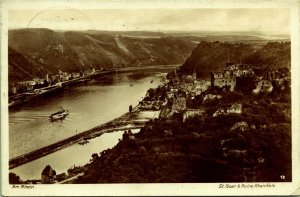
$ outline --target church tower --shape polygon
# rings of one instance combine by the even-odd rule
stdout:
[[[195,81],[197,79],[197,75],[196,70],[194,67],[194,71],[192,76]]]

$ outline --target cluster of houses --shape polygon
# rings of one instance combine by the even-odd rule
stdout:
[[[211,81],[197,79],[197,75],[195,71],[190,75],[181,75],[177,69],[172,76],[169,78],[165,85],[166,89],[166,105],[164,105],[170,109],[162,111],[165,112],[160,115],[164,117],[169,117],[176,113],[183,113],[183,121],[190,117],[203,114],[205,111],[200,105],[192,108],[188,105],[188,100],[192,100],[201,94],[202,102],[206,102],[210,100],[222,98],[222,95],[213,93],[206,90],[216,90],[220,92],[227,91],[231,92],[240,91],[246,94],[251,94],[268,93],[272,92],[275,86],[284,89],[289,83],[290,79],[285,74],[280,72],[277,70],[264,70],[249,64],[241,64],[227,63],[223,71],[211,72]],[[216,110],[212,115],[215,117],[221,115],[231,114],[234,113],[238,114],[242,113],[242,104],[236,103],[229,107]]]
[[[233,104],[231,104],[233,105],[227,108],[218,109],[218,110],[214,112],[213,117],[219,116],[220,115],[235,114],[241,114],[242,112],[242,104],[237,103]]]
[[[146,110],[160,110],[164,104],[164,102],[160,101],[142,101],[141,103],[140,101],[139,109]]]
[[[195,71],[190,75],[180,75],[182,76],[177,75],[177,71],[175,71],[175,75],[169,79],[165,85],[166,89],[166,106],[170,109],[165,113],[161,113],[161,116],[169,117],[176,113],[183,113],[183,121],[190,117],[197,115],[203,114],[204,110],[199,108],[197,109],[193,109],[188,107],[187,103],[189,99],[193,99],[197,96],[202,94],[211,86],[209,81],[197,79],[197,75]]]
[[[281,89],[285,89],[286,83],[291,80],[283,73],[282,73],[277,70],[271,70],[263,71],[263,69],[254,66],[250,64],[241,64],[227,63],[223,71],[211,72],[211,88],[216,89],[228,90],[232,92],[235,91],[241,91],[245,93],[259,94],[260,93],[269,93],[273,91],[274,86],[280,87]]]
[[[50,50],[55,51],[59,53],[63,53],[64,51],[63,45],[59,44],[55,45],[56,44],[52,44],[47,46],[47,50]]]
[[[46,74],[44,78],[35,78],[31,80],[27,81],[21,81],[12,85],[10,93],[13,95],[20,93],[28,92],[32,92],[36,89],[42,88],[57,84],[61,82],[65,82],[74,79],[94,74],[96,72],[94,68],[87,70],[78,72],[74,72],[70,73],[59,70],[57,74],[50,76],[48,75],[50,74]]]

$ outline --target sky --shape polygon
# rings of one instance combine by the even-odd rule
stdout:
[[[103,30],[126,31],[160,31],[164,32],[169,31],[254,31],[267,33],[284,34],[289,34],[290,30],[290,14],[289,9],[271,8],[233,9],[109,9],[81,10],[69,9],[22,10],[9,10],[8,15],[8,25],[10,29],[19,28],[47,28],[55,30]]]

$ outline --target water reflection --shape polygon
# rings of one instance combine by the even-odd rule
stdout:
[[[155,88],[161,83],[161,79],[165,77],[166,73],[158,69],[158,73],[156,70],[140,71],[134,71],[126,73],[122,73],[103,77],[86,82],[66,87],[52,94],[38,98],[19,109],[20,110],[10,111],[9,116],[9,157],[12,158],[58,141],[71,136],[75,134],[76,130],[79,133],[86,130],[113,119],[127,112],[129,104],[135,106],[141,99],[149,88]],[[60,121],[50,122],[48,116],[57,110],[61,107],[68,109],[70,113],[64,120]],[[149,82],[153,79],[153,83]]]
[[[40,179],[42,170],[44,169],[46,165],[50,165],[56,172],[58,174],[65,172],[66,173],[68,169],[75,165],[76,166],[83,166],[89,162],[93,153],[97,153],[98,154],[104,150],[111,148],[117,144],[122,137],[123,131],[118,131],[120,132],[106,133],[99,137],[93,139],[88,143],[84,145],[75,144],[71,146],[53,153],[44,157],[38,159],[31,162],[18,167],[9,171],[19,175],[23,181],[27,180]],[[131,131],[134,133],[139,132],[139,128]]]
[[[148,76],[148,73],[130,73],[132,74],[128,75],[128,78],[131,80],[139,80]],[[153,75],[157,74],[158,73],[153,73]]]

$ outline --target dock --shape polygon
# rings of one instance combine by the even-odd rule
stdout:
[[[77,143],[84,138],[90,139],[101,136],[102,134],[107,133],[118,131],[124,131],[130,129],[137,129],[142,128],[149,119],[144,119],[138,120],[131,117],[136,117],[137,114],[141,112],[137,106],[133,108],[132,113],[127,113],[113,120],[91,129],[70,137],[57,142],[39,149],[30,152],[17,157],[13,158],[9,160],[9,169],[12,169],[24,164],[32,161],[52,153]]]

